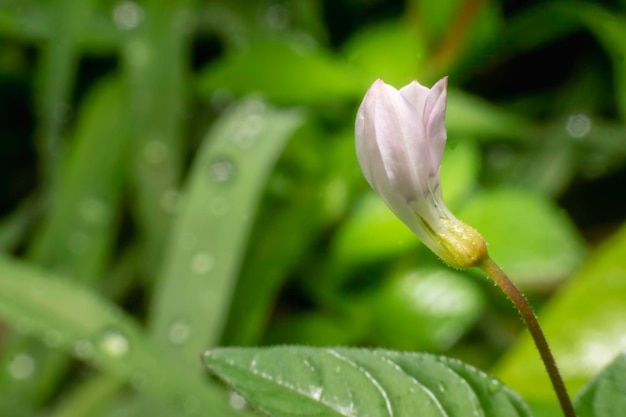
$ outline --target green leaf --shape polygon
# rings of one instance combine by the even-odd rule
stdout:
[[[578,417],[622,417],[626,408],[626,351],[622,351],[609,365],[584,386],[575,399],[575,406]]]
[[[446,121],[449,137],[453,139],[458,136],[472,135],[478,138],[494,138],[500,140],[506,138],[519,140],[526,139],[532,127],[529,121],[517,114],[509,112],[490,103],[483,99],[455,89],[451,88],[448,94],[448,99],[446,115]]]
[[[363,196],[352,214],[343,224],[341,228],[337,233],[333,245],[333,256],[343,262],[352,263],[370,262],[405,252],[419,245],[419,241],[413,234],[391,211],[377,194],[372,191]],[[478,174],[479,160],[477,148],[471,141],[460,141],[447,149],[444,155],[441,170],[444,198],[450,207],[454,207],[475,183]]]
[[[117,233],[118,215],[126,172],[119,168],[126,166],[129,145],[128,116],[123,107],[125,100],[123,88],[117,79],[107,79],[95,86],[81,108],[81,115],[58,177],[51,188],[53,204],[48,208],[47,217],[28,250],[27,257],[34,262],[52,269],[68,279],[81,282],[87,285],[93,285],[103,277]],[[13,380],[5,381],[6,374],[0,374],[0,386],[4,388],[6,383],[18,388],[20,395],[24,395],[37,402],[47,397],[54,389],[68,362],[57,352],[52,352],[40,343],[16,335],[6,338],[4,346],[5,355],[0,360],[0,365],[6,366],[6,361],[18,353],[27,353],[38,362],[39,378],[21,381],[18,385]]]
[[[129,127],[129,117],[123,106],[126,99],[125,93],[118,79],[108,79],[94,87],[81,109],[81,115],[58,181],[53,188],[54,202],[49,209],[47,218],[28,253],[29,258],[56,271],[65,276],[91,285],[102,277],[117,232],[118,212],[126,175],[124,168],[128,162],[127,154],[130,146]]]
[[[549,286],[573,273],[580,265],[584,257],[585,249],[582,239],[571,221],[549,199],[538,194],[522,190],[502,189],[482,193],[472,199],[458,213],[461,219],[479,231],[488,243],[490,254],[512,278],[516,283],[524,287],[534,287],[539,288]]]
[[[251,99],[240,104],[221,119],[207,135],[195,160],[182,198],[182,202],[166,252],[163,271],[158,280],[153,307],[151,330],[156,339],[167,349],[175,353],[191,367],[197,369],[197,355],[208,345],[214,345],[219,340],[229,306],[233,289],[240,270],[248,236],[267,177],[286,143],[303,121],[303,113],[292,110],[275,110],[260,100]]]
[[[222,344],[240,346],[259,344],[258,343],[270,320],[276,299],[290,271],[309,251],[321,222],[319,210],[318,188],[303,190],[296,190],[292,200],[286,207],[273,210],[258,220],[251,241],[256,243],[248,250],[245,264],[241,272],[233,298],[222,340]]]
[[[586,381],[610,362],[616,354],[626,347],[626,302],[626,227],[623,227],[617,234],[603,244],[561,292],[556,295],[539,313],[539,317],[569,391],[576,392]],[[496,374],[521,393],[529,402],[544,403],[554,403],[555,399],[543,365],[539,359],[536,349],[529,337],[525,332],[502,359],[497,367]]]
[[[186,25],[181,23],[187,18],[189,0],[173,1],[147,1],[143,4],[144,18],[142,24],[135,30],[127,31],[121,49],[122,65],[130,96],[126,110],[131,115],[133,142],[131,170],[134,178],[133,206],[143,257],[142,272],[148,276],[155,276],[160,269],[163,252],[171,223],[173,211],[172,199],[178,190],[182,174],[184,142],[183,126],[186,119],[185,97],[188,92],[186,81],[187,72],[186,63],[187,46],[190,41]]]
[[[593,4],[577,3],[568,5],[567,11],[582,21],[598,39],[607,51],[612,61],[615,80],[615,92],[618,108],[621,114],[622,118],[626,118],[626,65],[624,59],[624,54],[626,54],[626,16],[617,14]]]
[[[199,410],[210,409],[215,415],[230,416],[234,414],[227,402],[227,395],[194,374],[181,368],[178,363],[162,353],[133,320],[121,310],[87,289],[60,277],[6,257],[0,257],[0,316],[8,323],[45,341],[48,346],[64,350],[118,378],[133,382],[133,386],[155,399],[172,405],[182,410],[191,402],[198,405],[198,409],[189,415],[203,415]],[[11,375],[17,379],[38,378],[37,363],[28,354],[16,354],[12,358],[8,368]]]
[[[204,360],[209,369],[238,391],[262,412],[272,417],[312,416],[393,417],[464,417],[472,415],[487,417],[532,416],[519,396],[496,380],[468,365],[431,355],[406,352],[342,348],[284,347],[267,348],[223,348],[206,351]]]
[[[365,81],[371,83],[378,78],[382,78],[387,83],[399,88],[413,81],[419,73],[425,57],[425,46],[418,33],[407,22],[391,21],[367,28],[356,34],[347,42],[344,51],[349,60],[362,75]]]
[[[42,43],[38,70],[39,84],[39,90],[36,96],[39,100],[38,109],[40,114],[38,138],[39,156],[45,179],[53,182],[56,178],[60,152],[60,142],[59,138],[63,137],[64,128],[69,119],[70,108],[68,102],[70,101],[82,47],[80,43],[83,34],[88,27],[86,22],[90,21],[96,2],[95,0],[57,0],[54,7],[49,11],[51,17],[49,25],[55,28],[47,42]]]
[[[370,337],[382,345],[400,349],[423,350],[430,351],[447,349],[460,338],[479,317],[483,310],[484,302],[480,286],[473,280],[456,271],[441,268],[433,269],[419,268],[385,281],[383,288],[372,295],[367,311],[372,311],[372,322]]]
[[[206,97],[211,97],[212,93],[219,89],[225,89],[237,95],[243,95],[252,92],[260,93],[270,100],[292,103],[313,103],[326,102],[335,98],[358,97],[364,93],[368,84],[361,82],[347,63],[329,54],[320,48],[291,40],[261,40],[251,44],[247,49],[228,54],[222,59],[211,64],[200,73],[198,83],[199,92]]]

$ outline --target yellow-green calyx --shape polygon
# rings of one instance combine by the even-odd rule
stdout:
[[[482,236],[472,227],[456,219],[440,219],[444,226],[444,232],[437,235],[437,239],[447,256],[442,256],[442,253],[439,254],[442,259],[451,266],[456,268],[463,269],[472,267],[477,265],[488,256],[487,246]]]

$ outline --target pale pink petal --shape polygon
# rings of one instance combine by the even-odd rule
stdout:
[[[424,111],[423,122],[425,128],[432,165],[438,170],[442,158],[447,136],[445,124],[445,117],[447,98],[447,77],[444,77],[433,86],[426,99]],[[435,175],[436,171],[431,174]]]
[[[426,87],[422,86],[419,82],[414,81],[399,90],[400,94],[414,106],[416,110],[415,114],[419,117],[422,117],[426,100],[426,98],[431,90]]]

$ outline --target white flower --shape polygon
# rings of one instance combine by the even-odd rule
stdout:
[[[393,212],[440,258],[454,267],[464,268],[476,265],[487,254],[485,242],[478,232],[455,217],[444,204],[442,197],[439,171],[446,140],[445,116],[447,93],[447,78],[443,78],[429,89],[414,81],[399,91],[379,79],[369,89],[358,111],[356,122],[356,151],[358,160],[365,177],[369,183],[381,196]]]

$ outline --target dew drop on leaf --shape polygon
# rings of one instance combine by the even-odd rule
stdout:
[[[109,356],[115,358],[119,358],[123,357],[128,354],[130,348],[130,344],[126,336],[119,331],[114,329],[109,329],[104,332],[102,338],[100,339],[99,346],[102,351]]]
[[[188,340],[191,333],[191,326],[187,321],[182,319],[178,319],[173,322],[170,327],[168,331],[168,339],[172,344],[177,345],[182,345]]]
[[[498,392],[502,387],[502,386],[498,380],[492,378],[488,383],[488,389],[490,393],[490,394],[494,394]]]
[[[229,403],[232,408],[239,411],[244,410],[247,406],[247,402],[244,397],[237,393],[233,391],[229,393]]]
[[[256,137],[263,128],[265,120],[260,114],[251,114],[247,116],[242,125],[233,137],[233,142],[241,149],[249,149],[254,145]]]
[[[93,354],[93,346],[90,340],[84,339],[80,339],[75,342],[73,348],[74,348],[74,352],[77,357],[81,359],[86,359],[90,358]]]
[[[17,380],[25,380],[31,378],[35,372],[36,368],[36,363],[33,357],[25,353],[21,353],[16,355],[14,359],[9,363],[8,368],[9,373],[11,377]]]
[[[122,1],[115,6],[113,10],[112,17],[115,24],[121,31],[129,31],[137,28],[142,23],[144,16],[144,12],[141,6],[134,2],[130,1]]]
[[[209,254],[205,252],[198,252],[192,256],[190,264],[190,268],[193,273],[198,275],[202,275],[208,273],[212,269],[214,265],[214,261],[213,257]]]
[[[209,174],[212,181],[216,183],[227,183],[232,181],[235,175],[235,166],[231,159],[227,157],[223,156],[219,156],[214,158],[211,162],[209,168]]]

